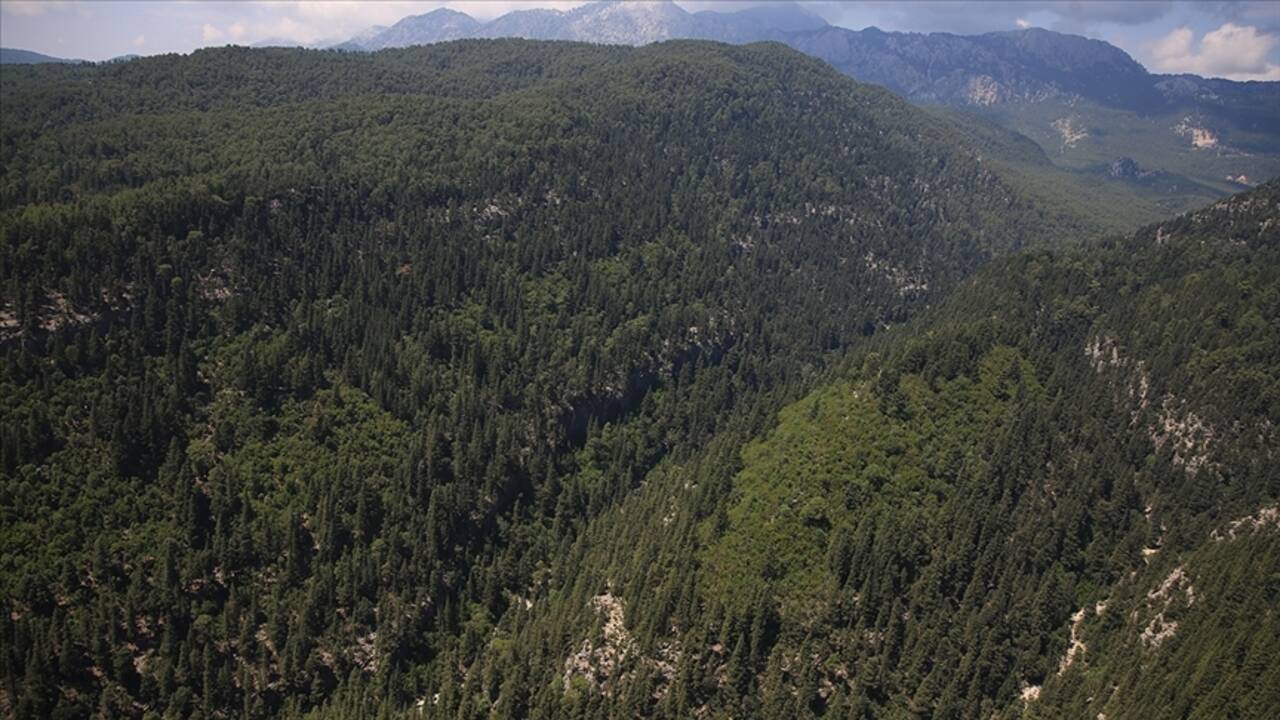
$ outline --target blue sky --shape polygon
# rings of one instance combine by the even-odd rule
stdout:
[[[834,24],[857,29],[873,25],[886,30],[971,33],[1035,26],[1100,38],[1123,48],[1150,69],[1159,72],[1186,72],[1237,79],[1280,79],[1280,2],[1190,2],[1179,0],[1029,2],[918,0],[912,2],[807,0],[801,3]],[[206,45],[249,44],[270,38],[307,42],[340,41],[374,24],[388,25],[405,16],[447,5],[486,20],[511,10],[544,7],[568,9],[582,3],[575,0],[382,0],[374,3],[337,0],[206,1],[202,0],[0,0],[0,44],[59,56],[99,60],[131,53],[187,52]],[[751,4],[739,1],[679,0],[687,10],[732,10]]]

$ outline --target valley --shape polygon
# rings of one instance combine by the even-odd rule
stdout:
[[[1280,437],[1280,165],[1270,84],[1154,76],[1106,43],[1037,32],[928,36],[845,30],[787,8],[691,14],[673,5],[590,4],[572,11],[523,10],[483,23],[444,9],[363,34],[341,49],[219,47],[105,63],[0,64],[0,717],[29,718],[885,718],[1268,719],[1280,705]],[[908,62],[940,45],[988,64],[938,61],[991,82],[929,76]],[[1059,63],[1032,78],[1028,56]]]

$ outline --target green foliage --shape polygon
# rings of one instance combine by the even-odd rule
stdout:
[[[1274,546],[1263,536],[1205,549],[1210,531],[1275,501],[1273,420],[1280,412],[1275,186],[1167,224],[1071,251],[1009,251],[1068,236],[1071,214],[1040,209],[994,175],[949,125],[781,47],[672,43],[638,49],[514,42],[465,42],[368,55],[229,48],[108,66],[0,69],[0,298],[0,705],[19,717],[803,717],[1015,716],[1021,683],[1044,684],[1044,713],[1079,709],[1075,686],[1133,677],[1134,698],[1083,701],[1124,718],[1146,699],[1183,692],[1168,707],[1198,712],[1228,692],[1245,718],[1268,704],[1269,640],[1245,644],[1230,612],[1266,612],[1245,579],[1274,576]],[[1184,603],[1168,610],[1182,629],[1165,651],[1177,671],[1131,674],[1136,658],[1154,658],[1128,620],[1182,557],[1196,587],[1225,593],[1224,607]],[[1117,611],[1082,622],[1093,649],[1059,677],[1074,611],[1108,597]]]
[[[553,565],[545,600],[511,621],[530,642],[553,631],[566,647],[609,645],[594,619],[601,596],[622,605],[639,650],[627,655],[628,669],[604,681],[604,707],[659,717],[685,717],[692,707],[723,716],[822,717],[1148,717],[1155,703],[1170,717],[1210,716],[1227,706],[1239,717],[1265,718],[1272,703],[1270,580],[1276,573],[1274,508],[1280,489],[1273,471],[1277,307],[1277,185],[1133,235],[1066,251],[1022,253],[992,262],[925,318],[878,336],[868,350],[852,352],[843,375],[783,410],[768,433],[719,432],[694,456],[660,466],[619,508],[589,521],[583,540]],[[657,668],[665,695],[638,705],[608,699],[630,692],[646,667]],[[516,666],[560,670],[563,653],[543,649],[517,654]],[[1214,540],[1240,518],[1271,517],[1230,539]],[[1164,644],[1141,639],[1167,626],[1178,623]],[[482,656],[473,673],[503,667]],[[1038,701],[1021,699],[1029,687],[1041,688]]]
[[[925,381],[924,377],[885,371],[873,382],[831,384],[781,412],[778,427],[765,442],[744,449],[744,469],[734,481],[736,497],[728,511],[729,526],[710,548],[710,576],[718,602],[728,605],[747,599],[762,580],[780,599],[783,620],[802,628],[813,621],[804,610],[840,590],[846,579],[865,577],[865,568],[849,567],[851,554],[871,549],[850,547],[850,542],[869,542],[867,522],[891,517],[905,525],[880,531],[910,539],[915,547],[895,549],[921,560],[931,545],[926,530],[962,472],[972,472],[989,461],[983,442],[1008,422],[1014,397],[1040,394],[1035,377],[1017,351],[1007,347],[990,349],[969,374]]]
[[[911,315],[990,257],[1058,227],[983,167],[947,125],[782,47],[678,43],[634,49],[505,41],[461,43],[369,55],[229,48],[99,67],[0,69],[0,280],[3,284],[0,389],[0,596],[6,609],[3,703],[21,717],[103,715],[228,716],[362,715],[370,696],[388,713],[437,696],[440,714],[601,712],[599,685],[550,676],[584,612],[530,643],[518,619],[587,547],[588,522],[626,501],[650,473],[677,472],[719,433],[748,438],[845,348]],[[669,582],[652,630],[691,596],[688,577]],[[636,691],[662,685],[661,672],[638,666]],[[491,652],[501,667],[458,675]]]

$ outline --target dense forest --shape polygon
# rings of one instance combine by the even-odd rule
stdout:
[[[519,41],[470,41],[368,54],[227,48],[116,64],[0,68],[0,698],[0,714],[17,717],[705,717],[1263,717],[1280,703],[1275,421],[1280,417],[1280,187],[1274,185],[1123,238],[1089,239],[1092,219],[1023,192],[992,168],[958,127],[781,46],[674,42],[637,49]]]

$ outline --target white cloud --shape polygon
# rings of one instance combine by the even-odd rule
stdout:
[[[284,10],[301,25],[332,31],[337,28],[358,30],[373,25],[389,25],[406,16],[425,13],[442,6],[443,2],[388,1],[367,3],[350,0],[298,0],[289,4],[276,4],[278,9]]]
[[[235,22],[228,27],[228,34],[234,39],[238,39],[242,37],[246,34],[247,30],[246,26],[243,23]]]
[[[214,25],[206,23],[202,28],[202,38],[205,43],[209,43],[216,42],[224,36],[224,33]]]
[[[1205,34],[1197,44],[1193,31],[1186,27],[1176,28],[1151,46],[1154,68],[1167,72],[1184,72],[1213,77],[1222,77],[1238,80],[1280,80],[1280,65],[1268,61],[1268,56],[1280,43],[1280,36],[1261,33],[1254,26],[1241,26],[1228,22]]]
[[[1018,18],[1014,21],[1016,26],[1021,29],[1027,29],[1032,27],[1032,23],[1024,18]]]
[[[255,27],[255,35],[261,38],[290,40],[301,43],[310,43],[326,36],[325,32],[310,23],[300,22],[289,16],[282,16],[271,22],[259,24]]]
[[[133,40],[133,45],[136,47],[141,47],[146,44],[146,40],[145,35],[139,34]]]

